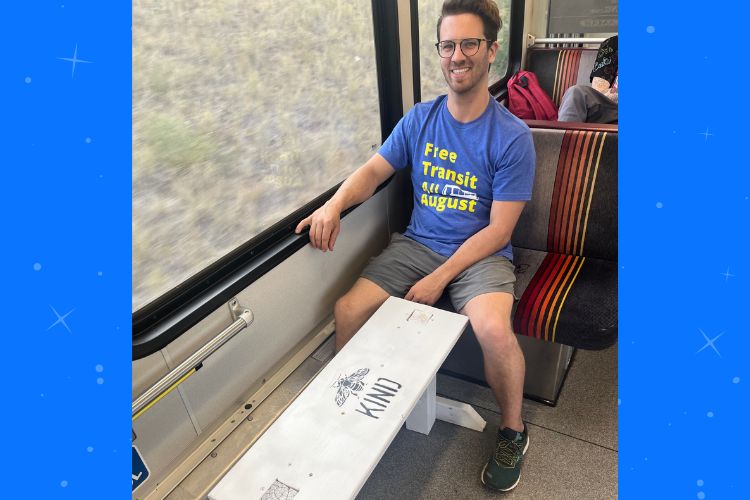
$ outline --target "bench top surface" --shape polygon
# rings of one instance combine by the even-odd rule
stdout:
[[[209,494],[211,500],[248,499],[272,499],[353,498],[365,482],[467,325],[468,317],[391,297],[376,312],[342,350],[316,377],[288,408],[234,466]]]

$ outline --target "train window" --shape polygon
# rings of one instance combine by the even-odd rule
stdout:
[[[419,0],[418,4],[420,65],[421,101],[427,101],[447,92],[445,80],[441,72],[440,61],[434,45],[436,41],[436,26],[444,0]],[[508,68],[510,16],[510,6],[511,0],[495,0],[499,8],[502,25],[498,35],[498,42],[499,46],[495,62],[491,65],[489,81],[490,86],[505,76]]]
[[[343,180],[349,173],[364,162],[380,144],[381,136],[372,13],[369,2],[288,2],[229,0],[199,0],[167,2],[160,0],[133,0],[133,311],[138,310]]]

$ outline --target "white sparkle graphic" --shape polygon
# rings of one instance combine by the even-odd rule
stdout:
[[[88,453],[92,453],[94,450],[95,449],[91,446],[88,446],[87,449],[86,449]]]
[[[58,324],[59,323],[61,323],[69,333],[72,333],[65,321],[65,318],[71,314],[75,309],[73,309],[62,316],[60,316],[58,312],[50,305],[51,308],[54,313],[57,317],[58,318],[53,324],[48,327],[48,330],[52,328]]]
[[[40,263],[34,263],[33,268],[36,271],[40,271],[42,267]]]
[[[24,80],[26,84],[30,84],[31,82],[31,77],[26,76]]]
[[[73,58],[66,58],[58,57],[59,60],[63,60],[65,61],[72,62],[72,67],[71,78],[75,77],[74,76],[75,67],[77,63],[92,63],[92,61],[88,61],[80,59],[77,58],[77,43],[74,50]]]
[[[96,372],[101,373],[104,369],[103,365],[99,364],[98,363],[95,367]]]
[[[102,377],[98,377],[96,380],[96,382],[98,385],[102,385],[104,383],[104,379]]]
[[[650,25],[651,26],[647,26],[646,31],[647,33],[652,34],[655,32],[655,27]]]
[[[724,273],[719,273],[724,276],[725,276],[725,281],[729,281],[727,280],[731,277],[735,277],[735,275],[731,274],[729,271],[729,267],[728,267],[726,272]]]
[[[707,412],[707,417],[709,418],[713,418],[714,414],[712,411],[708,411],[710,412]]]
[[[712,339],[709,339],[707,335],[699,328],[699,330],[707,342],[703,347],[696,352],[696,354],[700,352],[709,346],[721,357],[720,353],[714,344],[715,341],[722,336],[725,332],[722,332]]]
[[[88,144],[90,144],[92,141],[90,137],[86,137],[85,142]]]
[[[656,202],[656,208],[659,209],[663,208],[663,203],[661,202]]]
[[[701,491],[697,493],[697,498],[700,500],[706,499],[705,498],[705,493]]]
[[[63,480],[60,482],[60,486],[64,488],[68,486],[68,482],[67,480]]]
[[[740,378],[739,377],[735,377],[732,379],[732,383],[737,384],[740,382]]]
[[[715,135],[710,133],[708,127],[704,133],[699,133],[700,135],[704,135],[705,137],[705,141],[707,141],[709,136]]]
[[[704,481],[702,479],[698,479],[696,484],[698,485],[696,486],[702,487],[704,485]]]

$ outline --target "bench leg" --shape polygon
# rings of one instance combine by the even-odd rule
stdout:
[[[429,433],[436,419],[444,421],[480,432],[484,430],[486,422],[471,405],[441,397],[436,396],[436,377],[433,378],[407,419],[406,424],[407,429],[425,434]]]
[[[436,399],[436,418],[448,422],[480,432],[484,430],[486,422],[476,411],[473,407],[465,403],[452,400],[438,396]]]
[[[407,419],[406,424],[407,429],[425,434],[429,433],[436,419],[444,421],[480,432],[484,430],[486,422],[471,405],[441,397],[436,396],[436,377],[433,378]]]
[[[431,381],[427,387],[409,416],[406,421],[406,425],[407,429],[425,434],[429,434],[436,418],[436,412],[437,408],[436,401],[436,377],[433,377]]]

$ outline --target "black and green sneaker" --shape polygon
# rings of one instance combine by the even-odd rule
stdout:
[[[523,457],[528,448],[529,440],[527,429],[524,424],[524,431],[520,433],[509,428],[500,429],[498,432],[495,452],[483,469],[481,476],[482,483],[496,490],[503,491],[509,491],[516,487],[519,481]]]

